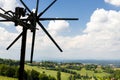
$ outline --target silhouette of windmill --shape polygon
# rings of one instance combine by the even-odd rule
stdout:
[[[23,80],[24,72],[24,65],[25,59],[26,45],[27,31],[28,29],[31,30],[32,34],[33,34],[32,39],[31,56],[30,62],[32,63],[33,58],[34,46],[35,40],[35,36],[37,28],[36,29],[36,24],[38,24],[50,39],[60,51],[61,52],[63,52],[59,45],[56,42],[44,27],[42,23],[39,21],[54,20],[78,20],[78,18],[41,18],[41,17],[54,3],[58,0],[54,0],[51,4],[49,4],[47,8],[45,8],[42,12],[38,14],[39,0],[36,1],[36,10],[35,12],[31,11],[25,3],[21,0],[19,1],[23,4],[24,8],[20,7],[16,7],[15,10],[15,12],[11,11],[5,11],[4,9],[0,8],[0,11],[1,9],[4,13],[5,14],[1,13],[0,12],[0,17],[4,18],[4,20],[0,20],[0,22],[14,22],[16,27],[17,26],[19,25],[23,27],[23,30],[18,36],[7,48],[7,50],[10,49],[11,46],[21,37],[22,37],[21,48],[20,64],[19,73],[19,80]],[[27,19],[26,17],[27,15]],[[22,17],[24,18],[21,18]]]

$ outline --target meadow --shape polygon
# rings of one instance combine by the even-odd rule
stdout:
[[[41,73],[44,72],[48,75],[51,75],[55,77],[56,79],[57,77],[57,71],[51,70],[46,70],[44,67],[44,69],[40,67],[34,66],[25,65],[25,69],[28,70],[32,70],[33,69]],[[61,73],[61,80],[67,80],[70,75],[70,74],[62,72]]]
[[[95,73],[96,72],[89,70],[85,70],[87,69],[83,68],[80,70],[67,69],[75,72],[77,72],[75,73],[82,75],[80,76],[84,75],[82,76],[88,75],[90,77],[97,76],[95,77],[101,78],[105,77],[110,76],[110,74],[105,72],[100,68],[97,70],[101,72]],[[53,76],[57,79],[57,71],[53,70],[47,70],[47,69],[42,67],[34,66],[25,65],[25,69],[28,70],[32,70],[32,69],[37,71],[41,73],[44,72],[48,75],[52,75]],[[68,80],[70,76],[70,75],[74,75],[74,74],[63,72],[61,72],[61,80]]]

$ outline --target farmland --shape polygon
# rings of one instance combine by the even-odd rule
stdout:
[[[109,77],[110,75],[109,73],[102,71],[104,70],[100,68],[102,67],[100,67],[96,69],[98,72],[95,72],[95,70],[86,70],[85,67],[82,67],[82,68],[78,70],[68,68],[66,67],[71,65],[72,67],[74,65],[75,66],[74,62],[73,64],[69,63],[66,64],[62,64],[61,67],[61,80],[68,80],[71,75],[74,76],[75,75],[79,75],[79,77],[76,77],[76,78],[80,79],[78,78],[81,77],[89,76],[87,77],[92,78],[94,76],[100,78]],[[34,65],[34,66],[27,65],[25,66],[26,68],[26,70],[32,70],[33,69],[41,73],[44,72],[48,75],[52,75],[56,78],[57,78],[56,74],[57,76],[57,67],[55,66],[54,65],[55,69],[52,68],[52,70],[51,67],[53,67],[52,65],[50,68],[50,64],[49,67],[39,66],[41,65],[37,66]],[[47,66],[48,66],[49,63],[47,63]],[[80,63],[79,67],[81,65]]]

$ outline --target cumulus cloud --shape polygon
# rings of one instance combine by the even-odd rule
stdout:
[[[111,10],[107,11],[103,9],[97,9],[92,15],[90,20],[87,24],[87,26],[85,30],[83,31],[83,35],[78,36],[76,40],[75,41],[77,42],[78,40],[78,43],[76,43],[77,45],[79,42],[79,44],[83,44],[82,48],[84,46],[86,49],[87,47],[90,48],[92,50],[97,50],[104,51],[109,50],[107,51],[114,50],[119,50],[120,44],[120,35],[119,37],[120,31],[119,33],[120,29],[120,21],[119,23],[120,19],[120,12],[118,11],[119,12]],[[82,40],[84,41],[81,41]]]
[[[64,48],[65,49],[66,49],[70,50],[69,54],[66,54],[65,58],[66,57],[68,57],[67,55],[70,55],[73,57],[74,55],[77,59],[78,57],[81,58],[88,59],[86,58],[96,59],[118,59],[120,57],[119,53],[120,49],[120,35],[119,37],[120,31],[120,11],[108,10],[102,9],[99,9],[95,10],[91,16],[90,20],[87,24],[86,26],[87,26],[85,30],[84,30],[82,35],[77,35],[73,37],[65,37],[60,39],[58,40],[65,39],[61,41],[63,43],[61,43]],[[106,57],[103,55],[106,54]],[[78,56],[75,56],[76,54]],[[73,51],[74,50],[76,51]],[[118,56],[115,56],[116,55]]]
[[[120,23],[119,21],[120,19],[120,14],[119,10],[118,12],[113,10],[107,11],[103,9],[97,9],[93,14],[91,17],[90,22],[87,23],[87,27],[84,31],[84,33],[95,36],[95,37],[94,39],[102,41],[103,40],[104,42],[108,42],[105,40],[111,41],[110,45],[111,44],[112,45],[114,43],[119,42],[120,36],[119,37],[120,25],[119,27]]]
[[[105,2],[115,6],[120,6],[120,0],[105,0]]]
[[[15,7],[20,6],[20,4],[16,1],[18,0],[0,0],[0,7],[6,11],[12,10],[10,11],[15,11]],[[1,23],[8,26],[12,24],[10,22],[8,23]],[[2,9],[1,11],[0,9],[0,13],[3,13]],[[0,17],[0,19],[1,19],[1,18]]]
[[[4,48],[8,46],[7,45],[18,35],[17,33],[13,33],[9,32],[4,28],[0,27],[0,45],[4,47]],[[3,46],[3,44],[4,44],[4,45]]]
[[[67,21],[63,20],[59,21],[50,21],[50,23],[48,25],[48,29],[51,33],[55,35],[60,32],[61,32],[69,28],[69,23]]]
[[[0,0],[0,7],[1,7],[6,10],[14,10],[15,7],[19,5],[16,0]]]

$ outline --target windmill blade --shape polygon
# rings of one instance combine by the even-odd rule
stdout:
[[[17,38],[5,49],[9,50],[14,43],[23,35],[23,32],[21,32]]]
[[[12,15],[7,12],[13,12],[11,11],[6,11],[0,7],[0,11],[1,10],[6,14],[7,14],[12,17]]]
[[[79,18],[39,18],[40,21],[49,20],[79,20]],[[27,21],[32,19],[20,19],[23,21]]]
[[[54,3],[58,0],[54,0],[45,10],[38,15],[38,17],[42,16]]]
[[[37,16],[39,4],[39,0],[37,0],[36,9],[35,15],[36,14]]]
[[[0,13],[0,17],[1,17],[7,20],[13,21],[14,20],[10,17],[4,14]]]
[[[40,18],[38,19],[42,21],[47,20],[80,20],[77,18]]]
[[[79,20],[79,18],[39,18],[40,21],[51,20]],[[20,19],[23,21],[32,20],[30,19]]]
[[[0,11],[1,9],[3,12],[7,12],[5,10],[0,7]]]
[[[0,20],[0,22],[8,22],[12,20],[10,20]]]
[[[34,48],[35,40],[36,30],[33,31],[32,43],[31,52],[31,56],[30,63],[32,63],[33,59]]]
[[[23,6],[30,12],[28,13],[33,13],[31,11],[27,6],[22,0],[19,1],[23,4]]]
[[[63,51],[56,42],[51,36],[41,23],[39,21],[37,22],[42,29],[47,35],[55,45],[60,51],[60,52],[64,52]]]

